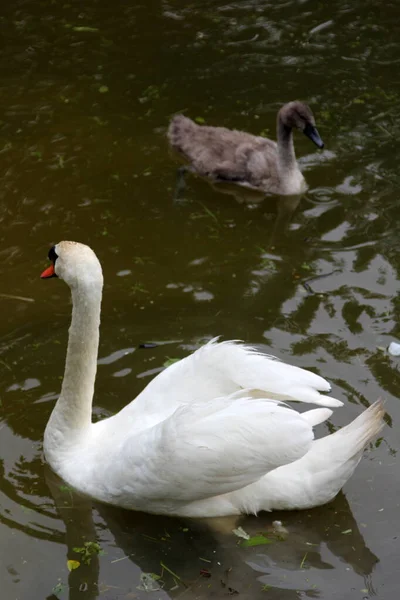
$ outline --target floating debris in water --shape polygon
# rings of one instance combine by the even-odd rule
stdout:
[[[35,300],[33,298],[20,296],[16,295],[12,295],[8,294],[0,293],[0,297],[13,300],[18,300],[26,302],[34,302]]]
[[[306,562],[307,556],[308,556],[308,552],[306,552],[302,560],[300,565],[300,569],[303,569]]]
[[[244,531],[242,527],[239,527],[231,531],[238,537],[248,540],[250,539],[250,535],[246,532]]]
[[[92,558],[97,555],[103,555],[104,553],[99,543],[94,541],[89,541],[84,543],[83,547],[73,547],[73,551],[77,553],[81,554],[81,562],[87,565],[90,565]]]
[[[59,579],[57,584],[53,587],[52,592],[55,597],[58,598],[63,594],[67,586]]]
[[[400,344],[396,342],[391,342],[388,348],[388,352],[393,356],[400,356]]]
[[[200,576],[207,578],[209,578],[211,577],[211,573],[206,569],[201,569],[200,572]]]
[[[140,343],[138,347],[140,349],[150,349],[158,347],[158,345],[157,343],[153,343],[149,342],[151,343]]]
[[[68,560],[67,563],[67,567],[70,572],[76,569],[80,566],[81,563],[79,561],[75,560]]]
[[[241,546],[246,547],[250,547],[264,545],[273,543],[273,541],[262,534],[255,536],[248,538],[250,539],[244,540],[241,544]]]
[[[147,592],[158,591],[162,589],[162,587],[160,584],[160,576],[156,574],[152,573],[141,573],[140,579],[140,583],[137,587],[137,589],[142,590]]]
[[[289,532],[287,528],[283,526],[282,522],[278,520],[274,520],[272,524],[273,528],[273,533],[280,536],[286,536],[290,533]]]
[[[169,357],[167,356],[165,361],[163,364],[164,367],[166,368],[177,362],[179,362],[181,359],[174,357]]]

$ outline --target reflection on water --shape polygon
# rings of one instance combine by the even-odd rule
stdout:
[[[164,588],[150,597],[222,598],[239,592],[241,598],[339,597],[343,600],[374,596],[392,599],[397,593],[398,540],[392,524],[397,521],[400,472],[397,468],[399,361],[386,352],[389,342],[399,338],[398,118],[400,90],[394,73],[399,59],[398,2],[342,1],[331,4],[309,0],[225,2],[214,0],[107,4],[102,0],[55,2],[16,0],[0,9],[4,45],[0,60],[0,237],[1,309],[5,315],[0,324],[0,574],[4,598],[120,598],[149,597],[140,587],[142,573],[161,573],[161,562],[180,578],[163,573]],[[180,358],[214,335],[242,339],[295,364],[317,370],[333,383],[335,396],[344,399],[345,407],[333,414],[330,429],[347,423],[379,396],[387,400],[388,422],[382,442],[371,448],[343,492],[331,505],[312,511],[241,519],[246,532],[268,532],[274,519],[281,519],[289,532],[287,539],[263,547],[243,548],[233,533],[205,524],[126,513],[78,498],[46,472],[41,458],[41,438],[61,383],[70,311],[68,292],[61,282],[49,287],[39,280],[50,244],[70,238],[93,245],[103,265],[105,280],[99,367],[94,413],[96,419],[114,413],[134,397],[169,358]],[[214,186],[190,176],[178,201],[174,201],[177,165],[168,152],[165,133],[171,115],[179,111],[209,122],[274,137],[276,110],[294,97],[311,103],[326,147],[322,153],[311,153],[306,139],[296,135],[296,152],[309,184],[307,194],[298,199],[248,198],[239,187]],[[105,553],[69,573],[66,563],[87,540],[98,540]],[[140,348],[142,342],[158,342],[156,347]]]
[[[85,544],[99,540],[103,549],[107,549],[104,555],[93,554],[88,564],[83,564],[68,575],[69,600],[81,598],[95,598],[114,590],[115,597],[128,597],[133,592],[138,598],[146,596],[146,574],[160,575],[160,579],[150,579],[160,598],[185,596],[192,598],[222,597],[239,594],[248,598],[261,596],[265,588],[273,590],[304,590],[307,594],[318,596],[321,590],[337,586],[338,571],[351,583],[355,574],[360,575],[368,589],[372,590],[370,576],[378,559],[367,547],[346,500],[342,494],[319,516],[320,509],[299,515],[273,515],[287,517],[287,534],[281,539],[273,534],[272,516],[266,515],[258,519],[249,517],[241,518],[241,526],[251,535],[263,530],[274,542],[266,547],[243,548],[232,532],[233,523],[226,519],[226,528],[222,527],[224,519],[217,519],[218,526],[213,527],[213,520],[206,522],[158,517],[124,511],[102,505],[98,505],[68,489],[59,478],[46,468],[45,475],[59,514],[65,525],[66,557],[71,560],[81,560],[80,550]],[[59,588],[67,581],[61,580]],[[288,593],[287,598],[297,597]]]

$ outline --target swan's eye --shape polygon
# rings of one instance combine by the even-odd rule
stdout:
[[[49,259],[53,264],[54,265],[58,257],[55,250],[55,246],[54,246],[49,250],[48,257]]]
[[[57,277],[57,275],[55,272],[55,263],[58,257],[58,256],[55,250],[55,246],[53,246],[48,253],[48,257],[49,259],[52,263],[52,265],[45,270],[41,275],[41,278],[44,279],[55,277]]]

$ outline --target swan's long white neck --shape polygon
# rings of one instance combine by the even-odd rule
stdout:
[[[278,160],[279,168],[282,174],[298,169],[296,159],[293,141],[292,129],[284,124],[278,115],[277,130]]]
[[[46,428],[45,437],[45,450],[46,456],[50,463],[77,441],[90,428],[91,422],[92,403],[97,366],[101,301],[102,295],[102,282],[90,281],[72,289],[72,300],[73,306],[64,376],[60,395]],[[52,457],[53,451],[56,456]]]

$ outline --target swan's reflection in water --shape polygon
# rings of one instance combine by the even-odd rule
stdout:
[[[294,600],[301,591],[309,597],[317,597],[337,588],[337,581],[340,576],[340,590],[348,583],[348,588],[373,592],[372,573],[378,559],[367,547],[345,497],[342,493],[328,506],[304,512],[262,514],[258,517],[242,517],[236,523],[252,536],[260,532],[270,536],[273,520],[282,519],[288,531],[287,537],[264,546],[242,547],[241,540],[232,533],[235,523],[232,519],[205,522],[155,516],[127,511],[95,503],[71,490],[46,466],[45,471],[46,481],[66,529],[67,559],[80,561],[80,555],[73,549],[83,547],[85,543],[99,541],[104,555],[93,554],[89,563],[70,572],[68,579],[68,600],[93,600],[99,597],[110,600],[149,598],[149,591],[145,574],[150,573],[162,576],[162,581],[157,579],[150,597],[155,599],[178,598],[188,600],[237,596],[247,599],[266,597],[265,591],[282,600]]]

